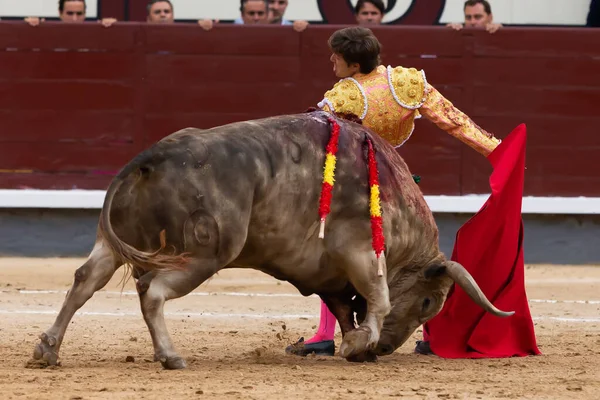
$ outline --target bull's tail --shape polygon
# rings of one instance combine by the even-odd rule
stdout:
[[[127,174],[127,171],[134,169],[141,173],[138,163],[137,167],[130,165],[115,177],[107,192],[100,218],[100,232],[105,242],[111,249],[116,257],[131,268],[135,266],[147,271],[160,269],[165,270],[180,269],[187,265],[189,258],[187,254],[173,255],[164,254],[164,250],[166,246],[166,236],[165,229],[159,233],[161,245],[159,249],[153,252],[147,252],[141,251],[126,243],[119,238],[114,231],[110,219],[110,214],[113,201],[115,195],[122,185]]]

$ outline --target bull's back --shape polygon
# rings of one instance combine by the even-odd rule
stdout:
[[[203,235],[218,242],[216,252],[224,251],[221,247],[232,241],[227,232],[250,228],[261,232],[263,225],[283,232],[297,220],[298,213],[286,213],[292,209],[300,209],[318,193],[311,182],[318,182],[320,166],[317,160],[326,143],[328,128],[325,120],[300,115],[276,117],[260,120],[234,123],[205,130],[188,128],[169,135],[134,158],[118,175],[124,182],[123,187],[116,193],[110,217],[117,235],[127,242],[141,249],[152,250],[160,246],[159,233],[164,229],[167,234],[167,241],[183,252],[185,240]],[[209,232],[198,232],[197,224],[203,221]]]
[[[136,158],[138,165],[131,169],[126,177],[128,189],[117,194],[113,213],[121,223],[115,225],[115,231],[128,242],[149,251],[159,247],[159,232],[165,229],[168,241],[181,251],[204,242],[214,254],[230,254],[240,240],[247,242],[245,249],[261,249],[260,257],[270,260],[279,256],[304,257],[303,245],[318,253],[322,251],[322,241],[305,239],[312,233],[315,238],[326,149],[332,129],[324,112],[276,117],[230,124],[205,130],[185,129],[166,137]],[[342,120],[337,120],[341,127],[338,148],[334,187],[328,224],[354,219],[363,221],[365,228],[357,235],[369,239],[369,188],[365,141],[367,133],[374,138],[378,154],[385,226],[390,237],[387,245],[392,245],[398,221],[427,217],[428,209],[420,204],[422,198],[404,162],[389,145],[362,126]],[[420,231],[413,234],[416,238],[430,235],[428,224],[418,224]],[[143,230],[131,229],[141,225],[145,226]]]

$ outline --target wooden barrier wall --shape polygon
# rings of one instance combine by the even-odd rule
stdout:
[[[251,27],[223,25],[207,32],[192,24],[157,26],[123,22],[107,29],[93,22],[80,25],[49,23],[34,28],[19,22],[0,22],[0,188],[104,189],[116,171],[145,147],[178,129],[190,126],[205,128],[236,121],[302,111],[316,104],[335,82],[326,42],[329,35],[340,26],[312,26],[301,34],[282,26]],[[600,136],[599,127],[600,83],[600,31],[592,29],[507,28],[493,35],[477,31],[454,32],[443,27],[393,26],[373,29],[383,44],[383,63],[424,68],[429,81],[479,124],[501,138],[523,121],[529,128],[525,195],[548,196],[600,196]],[[421,175],[424,193],[454,195],[489,192],[487,181],[491,169],[484,158],[422,118],[410,140],[400,151],[414,173]]]

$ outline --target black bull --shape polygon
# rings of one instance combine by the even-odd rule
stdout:
[[[331,209],[326,221],[324,238],[319,238],[318,212],[326,149],[332,127],[326,113],[315,112],[236,123],[205,130],[188,128],[168,136],[141,153],[123,168],[109,187],[100,217],[96,243],[87,260],[76,272],[73,284],[52,327],[42,334],[33,356],[55,365],[66,329],[74,313],[98,290],[105,286],[119,267],[125,264],[131,266],[139,295],[143,316],[151,334],[155,355],[165,368],[183,368],[186,364],[175,350],[166,327],[163,311],[165,301],[186,295],[220,270],[227,268],[252,268],[291,283],[304,295],[318,293],[338,319],[344,337],[339,355],[353,361],[372,359],[392,352],[405,342],[415,329],[439,312],[453,283],[464,289],[474,301],[486,310],[500,316],[513,315],[496,309],[461,265],[447,260],[439,250],[437,226],[421,192],[403,160],[387,142],[359,124],[339,119],[340,133]],[[379,276],[371,233],[366,140],[372,140],[378,165],[385,246],[383,275]]]

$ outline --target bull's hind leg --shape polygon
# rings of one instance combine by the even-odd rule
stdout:
[[[160,361],[163,367],[167,369],[181,369],[186,367],[186,361],[177,354],[171,339],[164,318],[164,305],[165,301],[185,296],[217,272],[218,268],[214,261],[202,263],[195,261],[183,270],[179,270],[164,272],[150,272],[140,278],[137,284],[143,316],[150,332],[155,353],[155,361]]]
[[[386,272],[381,277],[377,275],[377,260],[372,250],[370,251],[353,251],[344,257],[343,266],[347,273],[350,281],[361,296],[366,300],[367,306],[365,317],[357,329],[349,331],[344,335],[340,350],[340,355],[348,359],[355,359],[357,355],[362,355],[367,351],[374,349],[379,340],[384,318],[391,310]]]
[[[103,288],[109,281],[121,264],[116,261],[112,253],[105,244],[99,239],[86,262],[81,267],[76,270],[72,287],[68,292],[64,301],[61,309],[52,327],[40,335],[41,342],[36,345],[33,356],[37,360],[43,360],[50,365],[57,365],[60,347],[62,343],[67,327],[76,311],[84,305],[93,295],[97,291]]]

